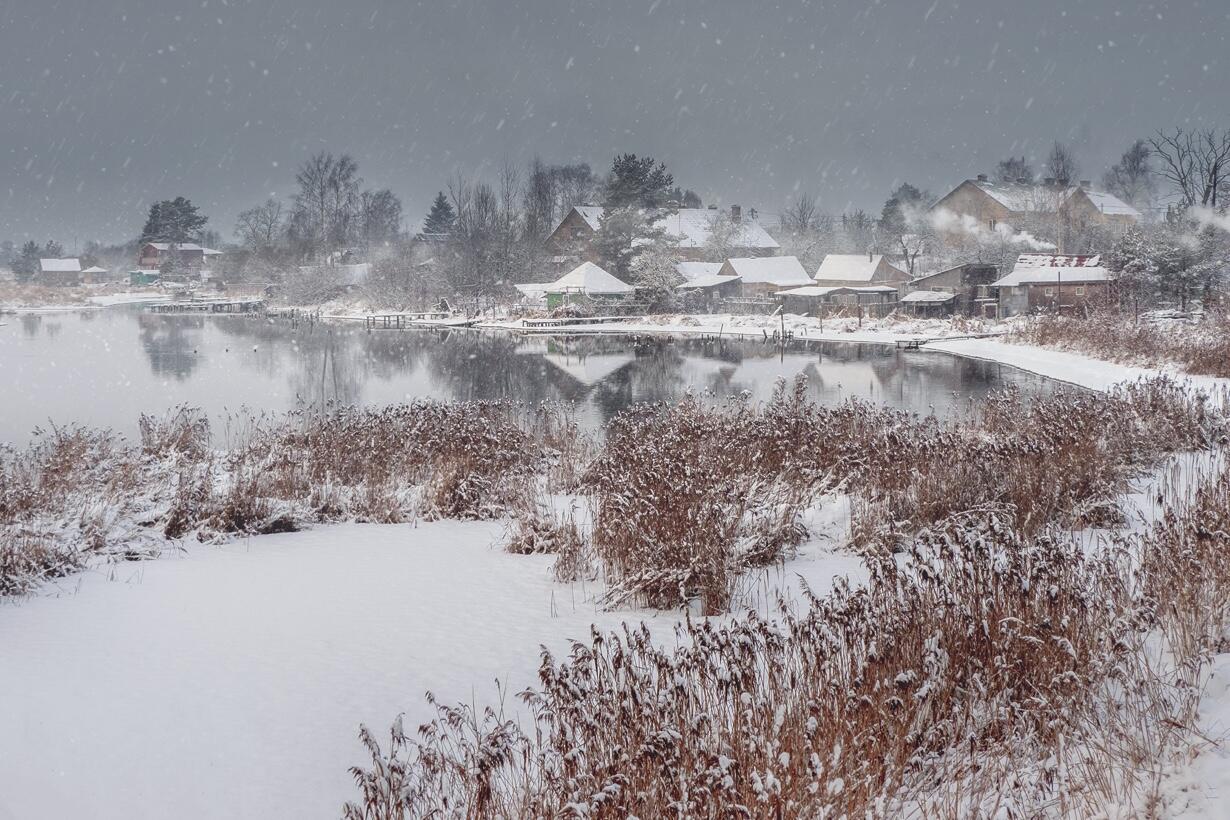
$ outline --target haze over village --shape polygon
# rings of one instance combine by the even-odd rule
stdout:
[[[1230,118],[1224,88],[1230,9],[1205,0],[915,4],[827,0],[514,1],[62,0],[52,5],[0,0],[0,503],[0,820],[10,818],[822,818],[1223,818],[1230,792]]]

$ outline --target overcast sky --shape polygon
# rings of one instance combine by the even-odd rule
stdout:
[[[890,0],[884,2],[721,0],[430,0],[0,0],[0,239],[55,238],[72,250],[89,238],[117,242],[137,235],[150,201],[182,195],[201,205],[213,228],[230,238],[236,213],[272,195],[290,197],[296,165],[321,149],[353,154],[368,185],[391,188],[405,201],[407,228],[417,229],[431,198],[455,167],[488,174],[502,160],[587,161],[603,171],[617,151],[664,159],[680,184],[696,189],[706,201],[776,211],[800,189],[817,193],[825,209],[878,208],[895,182],[905,180],[941,192],[1014,152],[1040,157],[1056,137],[1074,144],[1084,177],[1097,178],[1134,138],[1171,125],[1230,126],[1230,2],[1210,0],[1141,3],[1119,0]]]

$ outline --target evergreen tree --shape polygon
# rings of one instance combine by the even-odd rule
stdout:
[[[423,230],[424,234],[448,235],[452,233],[455,225],[456,217],[453,207],[443,192],[439,192],[433,203],[425,220]]]
[[[635,154],[624,154],[614,158],[606,185],[605,207],[609,209],[632,206],[647,210],[663,207],[670,198],[674,181],[672,175],[666,171],[664,163],[658,163],[651,157],[638,158]]]
[[[198,208],[184,197],[177,197],[172,200],[166,200],[153,203],[150,207],[146,222],[140,237],[140,242],[166,242],[179,244],[200,241],[201,235],[208,218],[200,214]]]

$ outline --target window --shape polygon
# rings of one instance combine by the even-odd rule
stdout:
[[[1077,287],[1075,290],[1075,296],[1085,296],[1085,287]]]
[[[1055,288],[1047,287],[1044,292],[1046,297],[1053,297],[1055,294]]]
[[[988,222],[989,229],[993,231],[995,230],[997,222],[995,219],[990,219]]]

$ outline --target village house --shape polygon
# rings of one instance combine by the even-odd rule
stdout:
[[[687,295],[693,300],[710,309],[719,300],[741,297],[743,295],[742,278],[737,275],[722,275],[723,263],[684,261],[676,264],[676,269],[683,281],[675,287],[681,295]]]
[[[58,286],[75,286],[80,284],[82,280],[82,274],[79,258],[60,258],[56,259],[39,259],[39,269],[38,284]]]
[[[739,205],[732,205],[728,213],[714,208],[691,208],[667,209],[655,220],[654,227],[659,228],[677,244],[677,259],[700,261],[708,254],[715,227],[722,227],[722,221],[729,220],[732,234],[722,243],[731,255],[742,257],[775,255],[781,248],[754,217],[745,218]],[[601,206],[573,206],[543,243],[558,264],[571,264],[579,260],[598,261],[594,245],[603,211]]]
[[[891,263],[883,254],[830,254],[825,257],[814,277],[814,284],[823,287],[851,287],[888,286],[896,290],[904,290],[910,279],[909,274],[904,270]]]
[[[211,261],[223,252],[192,243],[147,242],[140,247],[137,268],[144,270],[162,270],[170,261],[186,275],[198,275],[208,270]]]
[[[1039,183],[1024,181],[992,181],[983,173],[973,179],[967,179],[935,203],[930,210],[940,234],[955,238],[982,232],[1013,234],[1024,231],[1058,239],[1061,247],[1068,236],[1092,227],[1123,230],[1138,222],[1142,216],[1136,209],[1109,193],[1095,190],[1089,180],[1081,180],[1077,186],[1060,186],[1050,177]]]
[[[775,294],[781,300],[784,312],[788,313],[823,317],[832,314],[882,317],[893,311],[898,303],[898,289],[889,285],[876,285],[855,287],[847,286],[824,286],[813,284],[780,291]]]
[[[722,277],[738,277],[742,284],[742,296],[764,296],[774,294],[781,290],[806,285],[812,282],[796,256],[732,257],[721,265],[718,275]]]
[[[545,301],[545,305],[549,310],[573,302],[625,298],[635,293],[635,288],[623,282],[593,262],[586,261],[555,281],[547,283],[516,284],[515,288],[527,299],[533,301]]]
[[[1012,272],[992,284],[999,294],[999,316],[1004,317],[1042,310],[1070,310],[1082,308],[1088,304],[1108,298],[1112,280],[1111,274],[1102,264],[1099,255],[1023,254],[1018,257]]]
[[[908,291],[901,301],[915,313],[933,315],[936,311],[971,316],[995,317],[997,312],[996,292],[991,286],[999,277],[998,267],[990,264],[966,263],[915,278],[908,283]],[[947,295],[948,299],[912,295],[925,292]]]

